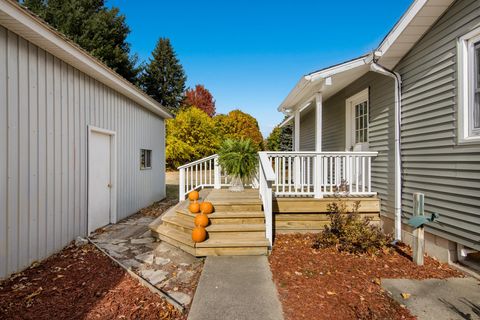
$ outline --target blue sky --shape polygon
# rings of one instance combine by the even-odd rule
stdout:
[[[238,108],[255,116],[265,137],[284,117],[276,109],[303,74],[361,55],[374,49],[410,5],[411,0],[392,0],[376,2],[355,0],[333,1],[318,0],[314,1],[201,1],[107,0],[107,5],[117,7],[126,15],[131,31],[128,41],[141,60],[147,60],[159,37],[169,37],[188,77],[187,86],[192,87],[196,84],[204,84],[212,93],[216,100],[217,113],[223,113]]]

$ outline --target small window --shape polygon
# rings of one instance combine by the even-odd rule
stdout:
[[[460,38],[458,54],[459,58],[459,117],[458,122],[459,142],[480,142],[480,28],[479,28]]]
[[[141,149],[140,158],[140,168],[141,170],[150,169],[152,168],[151,161],[151,156],[152,150],[145,149]]]

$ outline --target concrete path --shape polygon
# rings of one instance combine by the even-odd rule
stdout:
[[[401,304],[405,305],[419,320],[431,320],[455,319],[476,320],[480,319],[480,282],[473,278],[451,278],[446,280],[431,279],[425,280],[389,279],[382,279],[382,286],[391,293],[393,298]],[[408,299],[402,298],[402,293],[411,294]]]
[[[267,258],[263,256],[223,256],[221,257],[207,257],[189,314],[188,320],[278,320],[283,319],[282,311],[276,288],[273,282]]]

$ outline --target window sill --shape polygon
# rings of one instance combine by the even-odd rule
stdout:
[[[458,139],[458,145],[465,145],[480,144],[480,136],[469,136],[467,137],[463,137]]]
[[[152,167],[140,167],[140,170],[152,170]]]

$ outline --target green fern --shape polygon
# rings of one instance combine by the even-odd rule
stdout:
[[[222,144],[218,152],[220,165],[226,172],[230,176],[243,179],[251,178],[255,173],[258,161],[257,156],[257,150],[250,139],[245,139],[237,140],[227,139]]]

